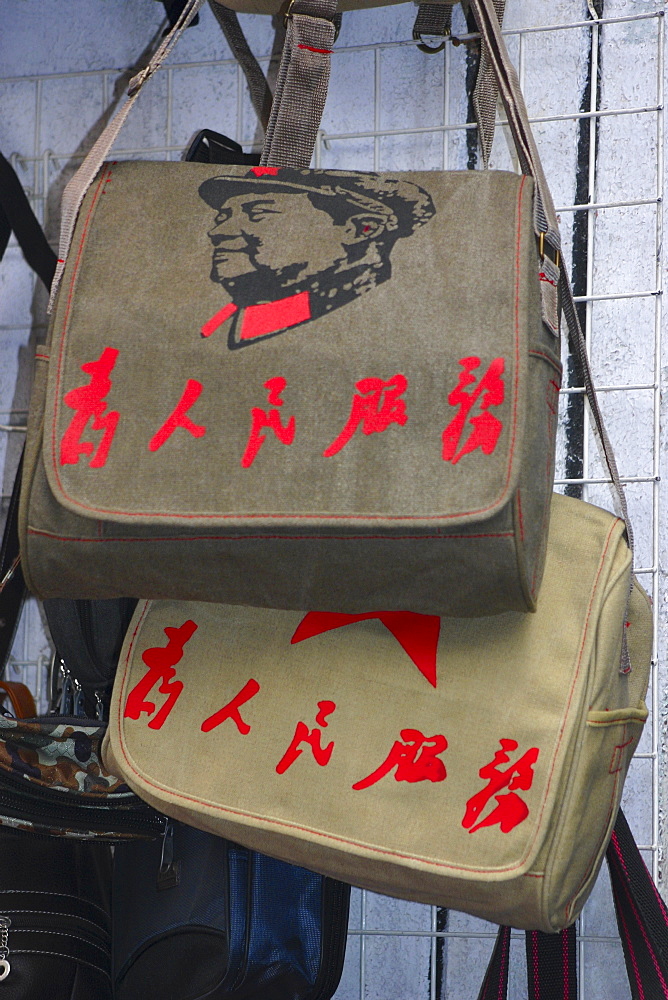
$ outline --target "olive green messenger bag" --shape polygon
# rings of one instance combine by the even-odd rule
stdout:
[[[132,95],[68,186],[63,202],[63,232],[48,341],[37,349],[20,510],[21,556],[26,582],[37,597],[184,599],[302,610],[362,612],[392,609],[463,616],[535,609],[543,569],[553,478],[557,399],[561,378],[558,295],[565,296],[556,219],[518,86],[491,4],[474,4],[523,171],[424,171],[376,173],[308,169],[314,122],[323,103],[334,28],[330,19],[298,12],[313,0],[300,0],[289,20],[286,71],[281,71],[263,164],[255,168],[194,163],[107,162],[108,150],[145,80],[165,56],[167,44],[131,88]],[[191,0],[183,15],[192,17],[201,0]]]

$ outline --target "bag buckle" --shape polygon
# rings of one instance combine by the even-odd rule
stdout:
[[[541,231],[539,234],[539,254],[541,262],[544,260],[545,254],[545,240],[546,232]],[[560,251],[557,247],[555,250],[554,264],[559,269],[561,262],[561,256]]]

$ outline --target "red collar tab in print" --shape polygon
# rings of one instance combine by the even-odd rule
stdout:
[[[377,619],[390,631],[423,675],[433,687],[437,687],[437,650],[440,631],[440,617],[412,612],[398,612],[351,614],[324,612],[308,612],[298,626],[291,640],[292,645],[331,630],[364,620]]]
[[[237,315],[231,334],[237,345],[273,335],[277,333],[310,320],[311,316],[310,294],[307,290],[276,301],[247,306],[239,313],[238,307],[232,303],[228,304],[203,325],[201,332],[204,337],[209,337],[231,317]]]

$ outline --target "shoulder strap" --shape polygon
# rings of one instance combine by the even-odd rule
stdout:
[[[668,911],[641,856],[622,810],[620,809],[606,854],[610,875],[617,921],[633,1000],[666,1000],[668,996]],[[546,934],[536,931],[526,931],[528,1000],[577,1000],[577,945],[575,929],[573,925],[557,934]],[[511,931],[509,927],[501,926],[478,1000],[507,1000],[508,969]]]
[[[480,58],[473,97],[473,101],[483,162],[487,165],[492,147],[495,129],[496,106],[498,99],[498,89],[490,63],[488,47],[483,40],[480,49]],[[424,0],[419,4],[413,29],[413,37],[418,43],[418,48],[427,53],[434,53],[442,51],[445,41],[434,47],[425,43],[423,36],[445,37],[451,34],[452,9],[457,0]],[[506,0],[493,0],[499,24],[503,24],[503,19]]]
[[[13,231],[27,261],[49,290],[56,265],[56,258],[33,211],[23,188],[12,166],[4,156],[0,153],[0,261]],[[22,455],[16,474],[0,547],[0,677],[3,673],[10,651],[26,593],[26,589],[20,565],[18,530],[18,509],[23,459]]]
[[[41,227],[34,214],[24,190],[10,162],[0,152],[0,261],[3,256],[12,230],[27,261],[40,278],[46,287],[50,288],[56,264],[56,256],[51,248]]]
[[[91,148],[79,168],[65,187],[61,203],[61,226],[58,258],[52,284],[48,311],[51,312],[62,276],[69,251],[79,210],[86,193],[102,164],[106,159],[144,84],[160,67],[180,37],[196,15],[205,0],[187,0],[181,14],[169,33],[164,39],[146,66],[130,81],[127,99],[112,118]]]
[[[246,78],[252,103],[256,114],[266,133],[272,103],[272,96],[267,79],[259,63],[252,52],[241,28],[236,12],[212,0],[209,0],[209,5],[218,23],[233,54],[240,66]]]
[[[326,100],[330,73],[330,58],[335,38],[335,18],[338,0],[292,0],[288,8],[286,37],[261,162],[264,166],[308,167],[312,156]]]
[[[13,642],[25,597],[27,592],[20,563],[18,528],[18,510],[23,458],[22,454],[16,474],[0,548],[0,677],[3,675]]]
[[[525,931],[525,938],[527,970],[528,1000],[578,1000],[577,966],[576,961],[577,948],[575,925],[557,934],[548,934],[538,931]],[[511,927],[500,926],[495,945],[479,995],[477,1000],[507,1000],[511,934]]]
[[[645,1000],[668,997],[668,911],[641,856],[625,817],[620,810],[606,855],[609,868],[618,927],[623,946],[626,965],[633,1000]]]

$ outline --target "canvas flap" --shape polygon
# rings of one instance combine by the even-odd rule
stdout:
[[[538,259],[532,227],[532,181],[504,172],[431,172],[384,174],[216,166],[194,163],[120,163],[105,166],[83,205],[52,325],[43,453],[50,487],[59,502],[80,515],[122,521],[290,528],[296,524],[348,528],[438,527],[488,518],[506,504],[516,482],[526,410],[527,324],[541,324],[538,316],[527,316]]]
[[[580,740],[591,704],[624,710],[625,679],[619,673],[621,633],[631,563],[620,520],[599,509],[558,495],[553,504],[550,547],[538,612],[459,620],[403,613],[351,616],[171,602],[144,602],[130,628],[116,677],[108,736],[113,757],[129,784],[150,802],[183,818],[200,813],[229,824],[223,833],[243,842],[249,828],[303,839],[317,845],[450,875],[505,879],[529,871],[554,822],[554,809],[567,799],[566,786],[575,742]]]

